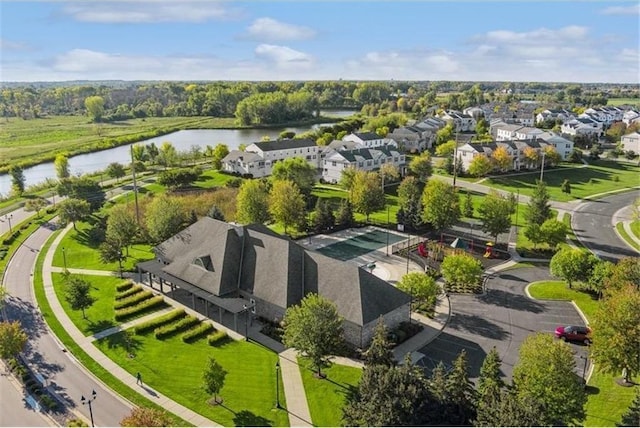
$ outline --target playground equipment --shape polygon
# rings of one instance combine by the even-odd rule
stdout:
[[[417,248],[418,250],[419,255],[423,257],[428,257],[428,251],[425,246],[425,242],[420,242]]]
[[[494,244],[491,242],[487,242],[485,251],[484,256],[486,258],[491,258],[494,256],[493,249]]]

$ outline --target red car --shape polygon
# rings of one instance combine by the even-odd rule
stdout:
[[[555,336],[560,339],[567,341],[582,342],[588,346],[591,342],[590,336],[591,330],[589,327],[579,326],[572,326],[560,326],[556,328],[555,332]]]

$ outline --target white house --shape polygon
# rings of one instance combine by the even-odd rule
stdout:
[[[503,122],[494,125],[494,122],[491,123],[491,129],[495,129],[496,141],[508,141],[516,139],[516,135],[518,131],[525,127],[521,125],[513,124],[507,124]]]
[[[541,134],[536,137],[536,141],[539,142],[545,143],[554,147],[556,151],[560,156],[563,160],[567,160],[574,148],[574,143],[570,140],[561,136],[556,133],[547,131]]]
[[[566,122],[561,125],[561,132],[566,135],[575,136],[580,135],[584,136],[593,135],[600,137],[603,132],[603,123],[590,118],[582,117],[581,118],[573,119]]]
[[[541,135],[545,133],[545,131],[541,129],[532,127],[521,127],[515,131],[515,140],[529,140],[534,139]]]
[[[387,138],[396,142],[399,147],[408,152],[421,152],[432,147],[436,134],[430,130],[425,130],[414,125],[412,126],[406,126],[397,128],[392,132],[387,135]]]
[[[322,179],[331,183],[338,183],[342,177],[342,173],[345,169],[352,168],[357,170],[370,171],[377,170],[386,163],[390,163],[396,166],[402,173],[406,160],[406,156],[400,153],[395,146],[382,146],[375,148],[364,148],[340,151],[334,151],[330,153],[323,159],[322,172]]]
[[[576,116],[573,112],[563,109],[546,109],[536,115],[535,118],[536,123],[540,123],[546,120],[559,120],[563,122],[576,118]]]
[[[360,148],[372,148],[386,145],[390,143],[389,138],[382,137],[375,133],[371,132],[359,132],[349,134],[343,137],[343,141],[350,141],[358,143]],[[395,144],[395,140],[393,143]]]
[[[636,122],[640,121],[640,113],[632,109],[627,111],[623,114],[623,116],[622,121],[628,126],[635,122]]]
[[[243,174],[250,174],[256,178],[270,175],[273,167],[277,162],[286,159],[298,157],[303,158],[315,168],[318,168],[320,164],[320,147],[316,145],[313,141],[306,139],[286,139],[273,141],[252,143],[248,146],[244,152],[236,150],[231,151],[226,157],[222,159],[223,170],[227,172]]]
[[[466,132],[475,130],[476,125],[477,123],[475,119],[471,116],[458,111],[452,110],[447,110],[439,115],[440,118],[448,122],[454,122],[455,130],[459,132]]]
[[[632,151],[636,153],[636,154],[640,154],[640,132],[633,132],[635,133],[628,134],[621,137],[621,146],[624,151]]]

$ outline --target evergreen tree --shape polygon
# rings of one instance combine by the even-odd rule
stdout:
[[[463,216],[469,218],[473,218],[474,210],[471,194],[468,190],[465,195],[465,197],[462,204],[462,212]]]
[[[528,205],[528,209],[525,213],[525,219],[530,225],[533,224],[541,225],[552,216],[551,209],[549,202],[549,195],[544,182],[538,180],[537,185],[531,197]]]
[[[480,370],[480,375],[477,390],[478,395],[476,405],[476,418],[473,424],[481,426],[495,426],[496,414],[504,386],[504,383],[500,375],[501,360],[495,346],[487,355]]]
[[[222,221],[226,221],[224,215],[220,209],[217,205],[213,205],[209,210],[207,214],[207,216],[213,219]]]
[[[475,417],[475,391],[472,383],[469,378],[466,351],[463,349],[453,363],[453,368],[446,378],[446,386],[448,407],[453,410],[449,415],[448,423],[452,425],[468,425]]]
[[[17,196],[21,196],[25,190],[25,183],[26,179],[23,170],[20,166],[15,165],[10,168],[9,173],[11,177],[11,181],[12,185],[11,186],[13,194]]]
[[[628,409],[622,416],[621,422],[616,425],[622,427],[636,427],[640,426],[640,388],[636,386],[636,393],[635,397],[633,401]]]
[[[336,224],[343,227],[347,228],[352,226],[355,224],[355,220],[351,203],[345,199],[341,204],[340,208],[339,208],[336,220]]]
[[[384,323],[384,319],[380,317],[371,343],[364,356],[367,365],[381,365],[389,367],[395,365],[395,362],[391,344],[387,337],[388,332]]]
[[[315,233],[321,233],[332,228],[335,224],[336,220],[330,205],[327,199],[319,198],[316,203],[315,213],[313,220],[313,225]]]

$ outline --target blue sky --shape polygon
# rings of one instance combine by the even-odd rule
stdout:
[[[637,1],[445,1],[226,1],[122,1],[46,2],[0,1],[0,81],[57,81],[83,79],[90,80],[334,80],[388,80],[542,81],[640,83],[639,35],[640,5]]]

